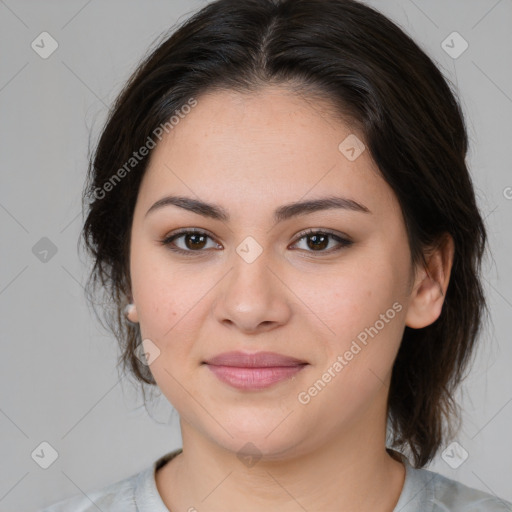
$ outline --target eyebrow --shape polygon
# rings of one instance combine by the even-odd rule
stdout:
[[[365,206],[351,199],[342,197],[333,196],[323,197],[325,198],[290,203],[277,208],[274,212],[274,222],[276,223],[284,221],[297,216],[304,215],[318,211],[333,209],[343,209],[371,214],[372,212]],[[230,215],[223,207],[184,196],[167,196],[160,199],[153,204],[146,213],[146,217],[148,214],[166,206],[173,205],[184,209],[205,217],[226,222],[230,220]]]

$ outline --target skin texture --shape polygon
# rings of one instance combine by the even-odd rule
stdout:
[[[403,465],[390,457],[385,450],[386,407],[391,371],[405,326],[420,328],[435,322],[441,312],[453,258],[452,239],[430,256],[429,269],[412,268],[404,222],[395,194],[379,174],[367,150],[351,162],[337,147],[353,131],[326,113],[319,102],[307,101],[283,87],[273,86],[248,94],[225,91],[199,96],[197,105],[153,150],[149,166],[141,184],[131,231],[130,268],[134,308],[129,319],[140,323],[142,338],[151,340],[161,353],[149,366],[160,389],[180,415],[184,451],[156,473],[157,487],[166,506],[173,512],[190,510],[211,511],[392,511],[400,495],[405,474]],[[294,377],[260,391],[240,391],[218,380],[202,362],[209,357],[230,350],[271,351],[305,360],[310,364]],[[374,325],[396,302],[402,307],[368,342],[307,404],[299,403],[298,394],[307,390],[348,350],[361,332]],[[273,224],[273,209],[295,201],[316,199],[333,195],[347,197],[365,205],[372,213],[335,209],[318,211]],[[230,215],[230,221],[213,220],[175,206],[166,206],[145,215],[154,202],[171,193],[221,205]],[[211,234],[200,250],[184,237],[174,240],[176,246],[190,251],[191,256],[177,254],[158,242],[181,228],[198,228]],[[309,228],[330,230],[350,238],[352,245],[328,253],[340,244],[330,237],[328,247],[317,249],[300,233]],[[255,239],[263,252],[249,264],[235,250],[248,235]],[[251,454],[262,457],[249,468],[236,455]]]

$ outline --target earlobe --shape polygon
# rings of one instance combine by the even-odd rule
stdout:
[[[454,255],[454,244],[453,239],[449,234],[445,234],[441,241],[434,251],[430,255],[427,266],[422,269],[414,285],[409,306],[405,320],[405,324],[409,327],[417,329],[425,327],[433,323],[437,320],[441,313],[448,286]]]
[[[139,321],[137,312],[135,304],[131,303],[130,303],[125,306],[124,311],[124,315],[128,322],[129,322],[133,324],[137,324]]]

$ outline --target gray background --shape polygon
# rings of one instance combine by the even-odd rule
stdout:
[[[125,379],[119,380],[116,368],[117,348],[115,340],[98,325],[85,300],[83,290],[88,267],[75,248],[82,220],[80,197],[85,174],[89,135],[93,142],[118,91],[157,36],[206,3],[178,0],[42,1],[0,0],[0,153],[1,157],[0,220],[2,228],[0,279],[1,342],[0,375],[0,511],[30,511],[69,496],[98,488],[142,470],[163,454],[181,445],[177,414],[162,395],[148,415],[132,385]],[[510,225],[512,211],[511,130],[512,98],[512,0],[417,0],[375,1],[367,2],[391,17],[423,47],[458,88],[467,119],[471,145],[469,159],[480,204],[488,225],[492,257],[486,260],[484,282],[492,313],[492,322],[484,331],[475,365],[459,396],[464,408],[463,426],[457,440],[470,456],[455,470],[439,456],[429,468],[463,482],[512,501],[511,425],[512,421],[512,347],[509,323],[512,313],[512,232]],[[53,445],[60,457],[45,471],[30,456],[43,440]],[[43,30],[49,32],[60,46],[48,59],[42,59],[30,46]],[[455,60],[440,45],[455,30],[470,44],[467,50]],[[57,252],[42,262],[32,249],[45,236],[55,245]]]

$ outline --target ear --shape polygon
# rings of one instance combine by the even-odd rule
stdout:
[[[411,294],[410,302],[405,321],[405,324],[409,327],[417,329],[425,327],[435,322],[441,313],[448,285],[454,257],[454,245],[453,238],[446,232],[441,238],[438,245],[434,249],[430,251],[427,257],[427,266],[416,272],[416,279]]]

